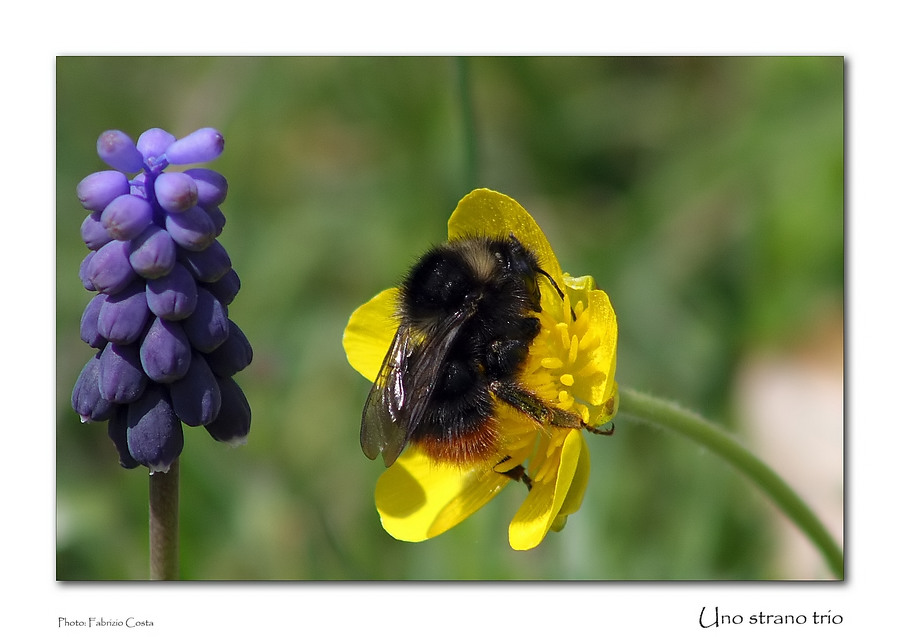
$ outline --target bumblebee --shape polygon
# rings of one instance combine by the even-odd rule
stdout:
[[[578,416],[546,404],[519,381],[531,344],[540,331],[541,295],[537,279],[544,275],[562,298],[560,286],[541,268],[535,255],[511,234],[505,238],[473,237],[452,240],[427,251],[407,274],[400,287],[398,307],[399,326],[364,406],[361,428],[361,446],[366,456],[374,460],[380,452],[386,466],[390,466],[410,442],[419,445],[427,455],[437,460],[466,464],[497,457],[500,440],[497,416],[498,401],[507,404],[543,426],[583,428],[606,434],[583,423]],[[511,478],[529,482],[521,466],[507,472]]]

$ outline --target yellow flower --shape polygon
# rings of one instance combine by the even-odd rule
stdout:
[[[497,400],[496,418],[501,436],[497,456],[465,464],[436,460],[412,443],[380,477],[375,488],[375,499],[384,529],[396,539],[418,542],[445,532],[474,513],[515,478],[523,479],[531,488],[509,527],[509,543],[515,550],[528,550],[538,545],[550,530],[561,530],[568,516],[580,508],[591,467],[582,429],[541,425],[512,407]],[[564,299],[545,277],[538,277],[541,294],[540,331],[531,346],[519,381],[547,405],[576,414],[588,429],[596,431],[611,419],[617,410],[618,394],[614,379],[617,335],[616,318],[606,293],[595,288],[591,276],[575,277],[563,273],[547,239],[531,216],[513,199],[488,189],[477,189],[462,199],[448,222],[449,240],[475,235],[505,237],[511,233],[537,256],[542,269],[560,285]],[[395,287],[380,293],[352,313],[342,341],[350,364],[365,377],[374,382],[397,329],[396,308],[399,290]]]

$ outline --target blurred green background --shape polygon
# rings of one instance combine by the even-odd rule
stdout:
[[[843,59],[838,57],[681,58],[501,57],[495,58],[371,57],[59,57],[57,61],[57,579],[64,580],[146,579],[148,570],[146,469],[121,470],[103,423],[81,424],[68,403],[72,385],[92,350],[78,339],[79,316],[90,297],[77,280],[77,268],[86,251],[78,231],[85,214],[73,192],[81,177],[105,167],[95,155],[96,138],[104,129],[119,128],[135,138],[147,128],[161,127],[179,137],[203,126],[217,127],[226,137],[226,153],[209,165],[230,180],[223,242],[244,285],[230,312],[254,346],[255,362],[237,377],[253,408],[249,444],[235,450],[216,443],[202,430],[186,429],[181,466],[181,576],[199,580],[540,579],[747,579],[811,577],[784,560],[777,512],[751,485],[723,462],[671,433],[618,418],[615,437],[589,437],[593,472],[583,508],[536,550],[519,554],[507,546],[507,526],[525,493],[514,484],[477,514],[445,535],[418,545],[395,541],[381,529],[372,494],[383,465],[366,460],[358,446],[358,421],[369,386],[347,364],[340,341],[351,310],[397,280],[422,250],[446,238],[446,220],[460,198],[477,185],[515,197],[542,225],[566,271],[592,275],[612,299],[620,324],[618,382],[680,402],[727,426],[754,449],[754,433],[738,398],[742,369],[761,351],[789,358],[843,349]],[[841,486],[841,461],[828,467]],[[829,576],[823,565],[811,576]]]

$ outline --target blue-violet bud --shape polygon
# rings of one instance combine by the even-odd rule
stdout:
[[[134,238],[143,232],[152,221],[153,213],[151,204],[144,198],[130,194],[124,194],[113,200],[104,210],[101,216],[101,223],[113,239],[126,240]]]
[[[82,422],[105,421],[117,406],[100,395],[99,381],[100,361],[101,354],[97,353],[85,365],[74,386],[72,397],[72,408],[80,415]]]
[[[130,187],[127,176],[117,170],[106,170],[91,174],[83,179],[76,188],[76,193],[83,207],[88,210],[95,212],[101,212],[112,200],[121,195],[129,193]]]
[[[188,270],[182,265],[176,262],[169,273],[159,278],[148,280],[146,284],[147,302],[150,310],[158,317],[169,320],[181,320],[190,316],[194,311],[197,305],[198,295],[197,283]]]
[[[198,186],[194,179],[187,173],[161,173],[155,182],[155,192],[160,206],[168,212],[173,213],[183,212],[192,208],[198,204]]]
[[[197,252],[204,250],[216,239],[216,226],[208,213],[197,205],[182,212],[166,214],[165,227],[177,245],[187,250]]]
[[[140,399],[128,407],[126,422],[126,440],[128,453],[135,461],[148,467],[151,472],[166,472],[182,451],[184,443],[182,426],[172,406],[166,385],[151,385]]]
[[[143,157],[130,137],[121,131],[115,130],[110,130],[101,134],[97,143],[97,151],[100,158],[115,170],[125,173],[137,173],[143,168]]]
[[[176,140],[175,136],[165,130],[158,128],[153,128],[147,130],[139,136],[136,146],[149,166],[156,167],[160,162],[166,151]]]
[[[145,279],[156,279],[170,273],[176,262],[176,245],[166,230],[154,224],[150,224],[139,236],[131,240],[130,245],[129,261],[134,271]]]
[[[238,384],[230,377],[223,377],[218,379],[221,397],[221,404],[218,415],[213,421],[205,426],[210,435],[216,440],[234,446],[245,444],[250,427],[251,415],[250,405]]]
[[[98,323],[99,315],[108,296],[108,295],[100,293],[93,297],[86,307],[82,315],[80,326],[80,333],[81,339],[91,347],[97,349],[104,349],[107,339],[100,334]]]
[[[93,257],[87,267],[87,275],[95,290],[102,293],[112,294],[122,290],[135,279],[136,275],[129,262],[130,245],[128,241],[113,240],[96,250]]]
[[[132,343],[138,339],[142,333],[150,315],[146,295],[146,287],[139,278],[123,290],[114,294],[108,295],[98,313],[97,320],[97,330],[100,335],[109,341],[124,344]]]
[[[165,154],[168,162],[175,165],[206,162],[216,158],[224,151],[224,139],[220,132],[213,128],[202,128],[171,144],[166,150]]]
[[[200,252],[194,252],[178,247],[176,251],[176,259],[185,266],[198,281],[206,283],[213,283],[225,276],[232,268],[230,258],[222,245],[218,241],[214,241],[208,248]]]
[[[188,373],[191,360],[193,356],[188,338],[180,321],[168,321],[158,317],[153,320],[141,344],[140,355],[143,370],[150,379],[162,383],[170,383],[181,378]]]
[[[113,239],[102,222],[102,215],[98,212],[91,212],[84,220],[81,227],[81,237],[88,248],[92,250],[96,250],[108,243]]]
[[[213,206],[219,206],[226,198],[228,185],[224,176],[214,170],[203,168],[192,168],[184,171],[184,174],[188,175],[193,178],[196,185],[198,196],[197,204],[206,209]]]
[[[202,283],[202,286],[211,292],[224,305],[229,305],[236,296],[240,289],[241,283],[239,277],[233,269],[228,269],[222,277],[214,281]]]
[[[142,368],[138,349],[132,344],[123,345],[110,342],[104,348],[100,356],[98,381],[100,394],[106,400],[119,404],[126,404],[137,400],[142,394],[147,385],[148,379]]]

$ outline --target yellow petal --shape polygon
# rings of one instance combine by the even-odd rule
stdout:
[[[540,544],[552,526],[566,501],[579,465],[580,456],[586,451],[581,430],[571,430],[564,433],[566,437],[561,450],[558,472],[545,481],[535,482],[528,496],[518,511],[509,527],[509,543],[514,550],[528,550]],[[583,497],[584,486],[580,481],[586,481],[586,476],[579,476],[579,483],[576,487],[580,489]],[[572,496],[579,500],[577,493]],[[574,505],[574,499],[569,505]]]
[[[394,287],[380,293],[353,312],[344,331],[343,346],[349,362],[353,368],[369,380],[374,382],[386,355],[398,326],[395,314],[399,290]]]
[[[589,291],[595,289],[595,281],[591,275],[585,275],[578,277],[574,277],[568,274],[564,275],[564,281],[567,288],[571,291]],[[579,296],[576,298],[580,299],[583,297]]]
[[[615,376],[617,345],[617,324],[616,317],[607,294],[601,290],[591,290],[589,294],[590,323],[588,330],[596,344],[591,353],[591,361],[597,369],[605,373],[605,381],[592,387],[590,399],[591,404],[600,405],[606,402],[612,395],[615,389],[615,384],[613,380]]]
[[[464,520],[493,498],[511,480],[487,466],[480,469],[467,469],[448,464],[437,464],[414,446],[406,450],[397,461],[383,473],[376,484],[375,499],[384,529],[397,540],[419,542],[440,534]]]
[[[551,527],[555,531],[560,531],[565,525],[567,517],[580,509],[587,487],[590,471],[590,457],[588,445],[584,445],[582,452],[579,454],[574,476],[564,501]]]
[[[541,267],[558,283],[562,281],[562,272],[556,257],[545,235],[533,218],[518,202],[504,194],[483,188],[474,190],[462,199],[448,221],[448,239],[475,235],[504,237],[511,233],[526,247],[533,251],[537,256]]]

